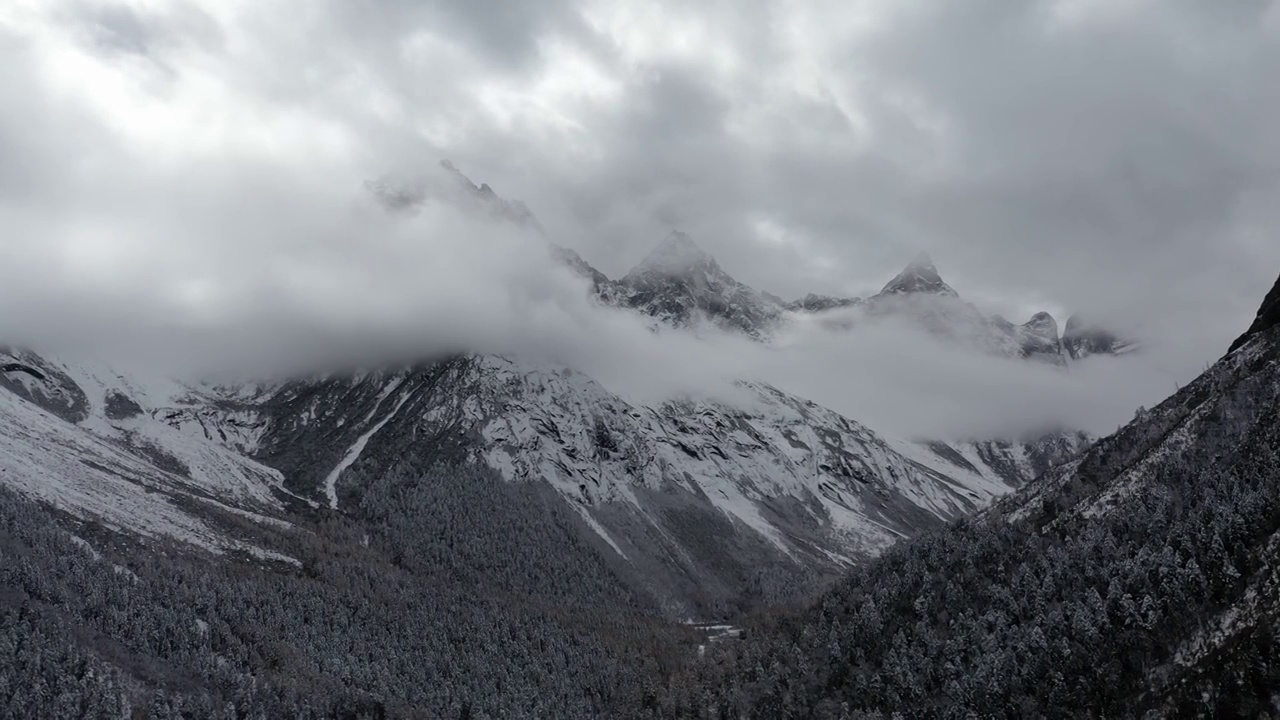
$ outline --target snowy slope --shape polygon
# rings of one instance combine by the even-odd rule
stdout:
[[[101,366],[64,362],[26,352],[4,351],[0,359],[9,370],[0,374],[8,382],[0,391],[0,481],[82,519],[93,519],[109,527],[149,537],[168,537],[214,551],[239,550],[262,556],[264,552],[216,529],[190,511],[193,503],[280,527],[282,475],[227,446],[159,420],[171,412],[170,403],[194,403],[203,399],[194,391],[177,383],[123,375]],[[19,380],[24,392],[12,391]],[[27,370],[11,369],[19,363]]]
[[[830,410],[762,384],[741,383],[738,401],[693,398],[654,405],[635,404],[570,368],[494,356],[466,356],[398,370],[291,382],[263,407],[271,425],[264,438],[262,459],[284,471],[293,490],[343,507],[360,494],[361,479],[403,463],[420,466],[437,459],[485,463],[513,482],[546,482],[614,552],[630,561],[653,550],[651,532],[672,546],[666,549],[695,563],[747,538],[757,551],[804,563],[839,565],[871,556],[896,540],[976,510],[1031,478],[1035,463],[985,446],[925,444],[885,437]],[[695,516],[724,532],[681,539],[680,524]],[[1020,446],[1009,444],[1005,452],[1017,455]]]

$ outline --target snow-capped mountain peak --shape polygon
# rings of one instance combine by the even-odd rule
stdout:
[[[1065,367],[1065,360],[1056,320],[1048,312],[1038,312],[1027,322],[1016,329],[1016,336],[1020,338],[1020,353],[1022,357],[1047,362],[1051,364]]]
[[[617,295],[621,304],[675,326],[687,326],[705,318],[726,329],[743,332],[754,338],[764,338],[782,314],[782,306],[777,300],[738,281],[722,269],[712,256],[705,252],[686,234],[678,230],[671,233],[618,283]]]
[[[1041,338],[1057,343],[1059,339],[1058,325],[1053,316],[1046,312],[1038,312],[1026,323],[1021,327],[1028,333]]]
[[[723,273],[713,257],[701,249],[688,234],[678,230],[672,230],[625,278],[632,278],[645,274],[681,275],[701,271],[711,273]]]
[[[889,295],[923,293],[958,297],[958,293],[943,281],[928,254],[923,251],[907,265],[905,269],[884,287],[879,295]]]

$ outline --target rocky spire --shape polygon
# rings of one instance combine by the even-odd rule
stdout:
[[[1048,312],[1038,312],[1026,323],[1022,326],[1025,331],[1038,337],[1044,338],[1057,343],[1059,339],[1059,334],[1056,320]]]
[[[693,269],[720,270],[714,258],[701,249],[688,234],[678,230],[674,230],[649,253],[639,264],[628,273],[628,278],[647,273],[670,274],[681,274]]]
[[[955,290],[945,283],[941,278],[927,253],[922,252],[907,265],[905,269],[885,286],[879,295],[900,295],[921,293],[952,296],[957,297]]]
[[[783,308],[776,298],[770,298],[733,278],[720,267],[713,257],[704,251],[686,234],[678,230],[672,232],[618,283],[622,304],[679,327],[697,322],[699,318],[708,318],[722,327],[742,331],[754,338],[764,337],[779,318]]]

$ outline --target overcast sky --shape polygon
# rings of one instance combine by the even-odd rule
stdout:
[[[1213,359],[1247,325],[1280,264],[1280,4],[1256,0],[1043,0],[905,1],[427,0],[6,0],[0,11],[0,315],[57,319],[68,328],[110,327],[114,318],[185,317],[211,324],[256,312],[306,324],[337,316],[358,327],[373,309],[393,313],[424,283],[441,286],[435,298],[476,291],[465,279],[499,249],[524,261],[516,243],[484,245],[472,230],[440,212],[410,228],[389,226],[361,202],[365,181],[389,174],[413,175],[447,157],[474,179],[528,204],[550,235],[610,275],[620,276],[672,228],[684,229],[742,281],[784,296],[873,293],[921,249],[929,251],[947,282],[983,309],[1022,322],[1035,310],[1079,312],[1181,344],[1183,366]],[[451,237],[418,248],[413,233]]]

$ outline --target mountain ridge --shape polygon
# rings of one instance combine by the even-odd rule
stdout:
[[[1037,312],[1023,325],[1013,325],[999,317],[986,317],[972,305],[961,301],[959,293],[944,281],[927,251],[918,253],[879,293],[866,299],[830,297],[811,293],[790,303],[738,281],[686,233],[674,228],[620,279],[613,280],[594,267],[577,252],[548,241],[553,255],[591,283],[593,296],[607,305],[626,307],[677,327],[694,327],[704,321],[764,342],[787,324],[787,313],[820,314],[857,309],[872,317],[901,317],[939,336],[963,340],[984,352],[1016,358],[1024,358],[1059,366],[1097,354],[1111,355],[1132,352],[1141,346],[1099,326],[1085,326],[1077,315],[1069,317],[1060,336],[1057,322],[1048,313]],[[545,239],[545,234],[531,211],[522,203],[512,203],[495,194],[487,184],[478,187],[451,163],[442,160],[442,165],[497,215],[533,228]]]
[[[1280,325],[1266,312],[1275,307],[1270,294],[1255,325],[1201,376],[1068,463],[1058,466],[975,516],[892,549],[874,563],[856,570],[808,607],[747,626],[748,641],[709,659],[679,681],[664,708],[709,707],[711,717],[876,716],[906,707],[922,716],[1010,715],[1017,716],[1269,717],[1280,704],[1280,664],[1275,663],[1280,609]]]

